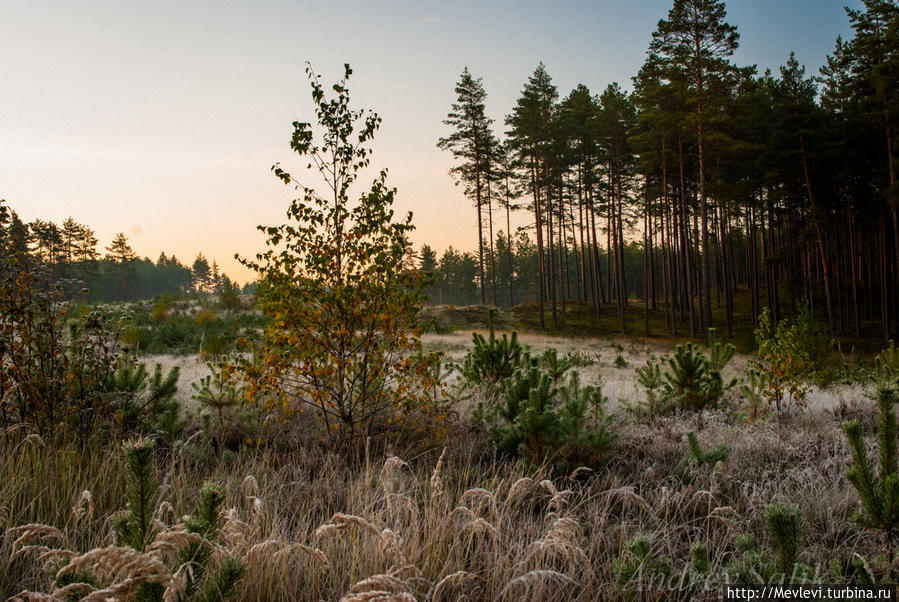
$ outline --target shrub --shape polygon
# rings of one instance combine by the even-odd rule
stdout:
[[[512,332],[511,337],[503,333],[502,339],[497,339],[495,335],[495,309],[491,307],[488,311],[488,339],[478,333],[472,333],[474,347],[468,351],[464,360],[462,371],[463,376],[471,383],[493,385],[497,384],[502,380],[511,376],[515,368],[519,364],[524,348],[518,343],[517,332]]]
[[[283,422],[310,409],[311,419],[306,422],[322,440],[341,449],[390,433],[428,431],[445,412],[430,403],[425,391],[428,387],[427,363],[439,360],[437,355],[415,355],[421,348],[416,320],[421,304],[422,275],[405,267],[410,251],[411,214],[396,222],[392,207],[395,191],[386,186],[387,172],[383,170],[353,206],[350,202],[350,188],[370,159],[369,144],[381,122],[375,113],[351,109],[346,81],[353,71],[345,64],[345,78],[331,87],[334,96],[328,99],[319,77],[307,66],[317,121],[324,130],[319,137],[310,123],[295,121],[291,147],[308,166],[316,165],[327,187],[324,196],[299,182],[277,164],[272,168],[278,179],[301,190],[304,198],[293,200],[288,210],[289,224],[258,228],[268,235],[268,249],[253,260],[239,259],[259,275],[258,304],[269,320],[260,343],[251,343],[252,358],[238,363],[252,398],[280,412]]]
[[[179,366],[173,366],[164,377],[160,363],[155,365],[152,376],[148,376],[145,364],[132,361],[122,360],[112,374],[108,386],[116,398],[115,406],[116,418],[120,432],[148,434],[153,433],[164,433],[169,440],[173,439],[181,429],[176,423],[181,406],[175,398],[180,371]]]
[[[147,372],[137,373],[132,361],[126,358],[119,344],[123,322],[100,312],[78,308],[78,316],[70,321],[66,332],[67,308],[61,301],[61,288],[45,288],[41,283],[40,268],[30,265],[28,256],[12,242],[0,235],[0,332],[0,417],[4,430],[15,424],[23,424],[43,437],[72,436],[84,440],[101,429],[118,433],[143,429],[144,420],[152,420],[153,416],[172,396],[162,389],[175,386],[176,371],[165,386],[161,377],[158,383],[160,388],[142,397]],[[0,203],[0,231],[4,230],[8,216],[4,206]]]
[[[761,373],[757,367],[751,367],[743,378],[740,384],[740,391],[745,403],[747,413],[746,418],[748,422],[753,423],[759,416],[759,411],[765,398],[765,383],[766,377]]]
[[[597,361],[596,355],[587,353],[577,350],[573,350],[565,355],[564,358],[571,367],[587,367],[595,365]]]
[[[555,348],[547,348],[540,358],[540,365],[550,376],[554,382],[559,382],[572,366],[570,360],[565,356],[559,357],[558,352]]]
[[[624,590],[640,591],[648,584],[662,579],[666,580],[673,570],[669,558],[665,556],[656,556],[652,554],[652,547],[648,536],[639,533],[624,543],[623,549],[620,557],[615,560],[613,567],[618,587]]]
[[[651,415],[656,415],[663,412],[659,392],[663,386],[663,381],[661,369],[658,363],[648,360],[645,366],[636,368],[635,371],[637,378],[637,383],[646,391],[645,409]]]
[[[218,316],[214,312],[207,308],[203,308],[197,315],[195,318],[196,323],[201,326],[207,326],[214,323],[218,320]]]
[[[237,286],[225,275],[222,279],[221,289],[219,294],[218,303],[221,308],[228,310],[238,310],[244,307],[241,300]]]
[[[206,410],[215,415],[216,423],[214,427],[207,419],[202,423],[205,440],[216,451],[224,448],[233,450],[249,439],[254,439],[258,430],[258,417],[254,415],[255,408],[242,408],[247,399],[247,392],[245,386],[229,376],[223,364],[207,363],[210,373],[191,386],[194,390],[193,398]]]
[[[727,564],[727,572],[733,583],[742,584],[771,583],[802,583],[816,575],[812,568],[799,561],[804,549],[803,545],[804,527],[801,513],[798,506],[794,504],[775,503],[767,507],[764,512],[765,522],[772,550],[764,549],[752,533],[742,534],[734,543],[740,555]]]
[[[168,296],[164,297],[161,297],[157,300],[149,317],[150,323],[157,324],[164,322],[169,318],[170,304],[170,300]]]
[[[776,568],[783,575],[794,576],[803,547],[802,545],[803,531],[802,517],[798,505],[793,505],[778,504],[769,505],[765,512],[766,523],[776,558]]]
[[[498,453],[520,457],[527,464],[538,465],[547,460],[551,461],[557,469],[563,472],[582,465],[595,466],[602,462],[605,454],[616,436],[609,430],[610,417],[605,414],[604,405],[607,399],[597,387],[580,385],[578,372],[572,372],[566,385],[560,388],[556,386],[551,375],[540,369],[538,360],[525,355],[521,364],[505,383],[502,399],[488,412],[488,441]]]
[[[668,366],[663,375],[664,380],[661,388],[663,401],[672,402],[678,409],[695,411],[717,406],[722,399],[726,390],[734,385],[735,381],[725,384],[720,372],[733,356],[735,350],[732,344],[722,345],[716,342],[712,346],[711,357],[707,357],[695,344],[689,343],[677,346],[673,357],[668,359]]]
[[[785,409],[783,403],[786,396],[788,408],[794,403],[803,409],[809,388],[809,382],[815,375],[821,362],[829,354],[830,342],[821,332],[814,321],[807,303],[803,302],[798,305],[796,320],[791,324],[785,320],[773,325],[770,312],[766,306],[761,313],[755,335],[758,351],[756,365],[760,374],[765,377],[765,387],[764,394],[769,403],[773,403],[778,411]]]

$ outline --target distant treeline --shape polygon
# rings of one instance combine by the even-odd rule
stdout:
[[[237,287],[231,279],[219,269],[216,261],[209,262],[201,252],[188,267],[175,256],[161,253],[155,263],[150,258],[137,258],[123,233],[118,233],[102,255],[93,229],[68,217],[61,225],[38,219],[25,224],[13,210],[11,220],[3,235],[9,237],[18,248],[19,256],[25,259],[27,269],[36,271],[45,287],[58,286],[64,299],[94,302],[123,301],[150,298],[160,294],[203,293],[218,293],[224,290],[235,291]]]
[[[495,254],[494,260],[486,262],[486,297],[498,306],[509,307],[522,303],[537,303],[539,299],[538,287],[539,281],[536,267],[537,248],[532,238],[525,232],[520,232],[512,238],[511,254],[509,250],[509,240],[504,232],[499,231],[493,246]],[[420,268],[432,275],[433,283],[424,289],[428,303],[437,304],[469,305],[481,303],[481,290],[478,284],[478,257],[476,253],[458,250],[451,246],[438,258],[436,252],[426,243],[419,252]],[[586,302],[591,299],[590,292],[583,285],[580,276],[586,265],[584,254],[575,246],[570,246],[562,260],[566,267],[563,300]],[[644,294],[643,277],[643,248],[639,243],[631,242],[624,246],[623,256],[628,295],[642,299]],[[613,274],[612,256],[600,247],[597,252],[604,291],[611,290],[611,278]],[[655,249],[656,261],[660,259],[659,252]]]

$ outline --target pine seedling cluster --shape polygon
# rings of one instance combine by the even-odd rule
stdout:
[[[462,371],[464,377],[472,383],[487,384],[495,384],[510,376],[521,361],[524,348],[518,341],[517,332],[512,332],[511,336],[504,334],[501,339],[497,338],[495,332],[495,309],[491,308],[488,313],[488,325],[489,333],[487,339],[479,333],[473,333],[473,349],[469,350],[465,358]]]
[[[731,582],[743,584],[764,583],[792,583],[801,582],[813,576],[813,569],[800,561],[803,550],[804,525],[798,505],[775,503],[766,508],[764,514],[771,547],[767,549],[763,547],[752,533],[746,533],[737,538],[735,545],[740,554],[726,566],[726,570]]]
[[[733,356],[735,348],[730,344],[722,346],[718,342],[713,345],[711,358],[706,356],[697,345],[690,343],[676,346],[674,356],[668,359],[668,366],[663,374],[662,399],[674,403],[678,409],[696,411],[715,406],[721,401],[727,389],[735,385],[735,380],[725,385],[721,371]]]
[[[175,574],[185,567],[190,568],[182,573],[185,577],[183,590],[175,599],[208,602],[227,599],[233,594],[244,572],[242,561],[228,557],[217,563],[216,570],[208,575],[213,543],[221,528],[221,512],[224,501],[223,491],[211,484],[206,484],[201,491],[197,511],[184,519],[184,529],[194,536],[174,554],[176,564],[171,572]],[[115,516],[113,526],[117,543],[143,553],[152,551],[154,541],[159,531],[158,522],[154,518],[159,487],[153,455],[153,441],[148,439],[138,439],[124,443],[127,506],[125,510]],[[166,587],[160,582],[143,582],[137,589],[134,599],[140,602],[161,602],[166,596]]]
[[[653,556],[650,539],[645,534],[639,534],[624,543],[621,557],[615,560],[613,567],[618,587],[625,590],[629,589],[638,590],[645,586],[645,581],[666,577],[672,573],[671,561],[665,556]]]
[[[110,375],[107,386],[114,394],[118,401],[119,415],[119,427],[124,433],[135,432],[146,434],[157,431],[169,434],[173,439],[182,428],[177,424],[180,405],[175,398],[180,371],[179,366],[174,366],[164,375],[160,364],[155,365],[152,375],[148,374],[145,364],[136,362],[124,361]]]
[[[540,368],[539,361],[525,353],[520,365],[504,383],[504,390],[500,400],[488,413],[488,441],[498,453],[517,456],[532,466],[551,459],[557,469],[564,472],[577,466],[598,464],[616,436],[609,429],[610,417],[605,414],[603,407],[607,399],[598,387],[581,385],[577,371],[570,373],[567,384],[560,387],[556,385],[551,375]]]
[[[624,543],[621,555],[614,563],[613,568],[616,578],[616,585],[620,590],[629,594],[661,588],[670,589],[671,593],[677,595],[676,599],[693,599],[699,597],[714,577],[711,571],[711,555],[707,545],[701,542],[694,542],[689,551],[689,557],[681,568],[676,570],[670,558],[664,555],[653,555],[649,538],[645,535],[639,534]]]

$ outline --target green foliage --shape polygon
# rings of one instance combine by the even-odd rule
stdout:
[[[234,350],[238,333],[253,333],[265,326],[265,318],[253,312],[229,312],[219,316],[206,307],[193,317],[189,301],[166,301],[166,318],[157,322],[157,308],[164,299],[160,299],[149,309],[141,302],[129,307],[121,341],[127,343],[131,349],[142,354],[161,354],[165,353],[192,354],[200,352],[209,356],[219,356]]]
[[[154,324],[158,324],[164,322],[169,318],[170,302],[168,298],[161,298],[157,300],[150,315],[150,321]]]
[[[343,448],[360,445],[369,437],[379,438],[390,433],[428,431],[440,435],[439,417],[446,412],[430,403],[424,391],[430,386],[423,363],[439,360],[436,355],[416,355],[421,348],[417,326],[423,278],[419,271],[407,269],[406,261],[411,252],[411,214],[396,222],[392,206],[396,190],[386,187],[387,172],[383,169],[355,204],[350,201],[351,187],[370,162],[370,143],[381,123],[374,112],[351,109],[347,81],[353,71],[346,64],[344,79],[330,87],[330,96],[310,65],[306,69],[320,132],[309,122],[295,121],[290,145],[309,169],[314,165],[326,184],[324,195],[304,185],[277,164],[272,169],[277,178],[303,192],[288,208],[288,224],[258,228],[268,236],[267,250],[241,262],[259,274],[258,306],[269,319],[260,343],[250,343],[252,356],[238,363],[252,399],[277,412],[284,423],[309,410],[308,420],[293,422],[309,428],[324,442]]]
[[[645,366],[636,368],[637,383],[646,391],[645,409],[651,415],[657,415],[663,412],[663,408],[660,405],[661,399],[659,393],[663,384],[662,372],[658,363],[650,360],[648,360]]]
[[[218,303],[221,308],[227,310],[238,310],[243,308],[243,303],[240,297],[238,288],[227,276],[223,276],[222,279],[221,289],[219,293]]]
[[[195,392],[193,396],[203,407],[213,410],[218,415],[220,426],[224,426],[225,414],[227,410],[240,404],[245,398],[245,392],[240,386],[233,382],[214,364],[206,364],[212,373],[200,379],[199,383],[191,383]]]
[[[572,366],[570,360],[564,356],[560,359],[558,352],[555,348],[548,348],[543,354],[540,359],[541,366],[550,376],[555,384],[559,382]]]
[[[755,333],[756,343],[758,347],[756,366],[758,371],[765,379],[764,395],[768,402],[774,404],[779,412],[794,403],[802,409],[809,389],[809,381],[813,379],[823,359],[828,356],[831,345],[829,340],[820,330],[814,320],[807,303],[803,301],[798,305],[796,318],[792,324],[783,319],[774,326],[770,312],[766,306],[761,313]],[[784,406],[785,396],[788,403]]]
[[[119,335],[125,322],[102,312],[79,307],[71,319],[61,301],[62,288],[48,288],[42,283],[40,267],[32,266],[28,257],[15,241],[0,236],[0,257],[0,369],[0,389],[3,393],[0,411],[3,429],[21,423],[44,437],[73,436],[83,440],[100,431],[122,433],[145,430],[165,404],[172,399],[177,379],[177,371],[148,388],[146,370],[125,356],[119,344]],[[4,230],[5,205],[0,204],[0,230]]]
[[[697,436],[695,432],[691,431],[686,434],[685,438],[688,446],[689,455],[682,460],[682,466],[697,465],[701,464],[714,465],[719,461],[726,462],[729,457],[730,451],[727,445],[721,444],[707,451],[702,450]]]
[[[746,373],[740,383],[739,387],[741,395],[745,402],[747,412],[746,419],[751,423],[755,421],[759,415],[759,411],[765,398],[765,387],[766,377],[759,371],[757,367],[751,367]]]
[[[189,565],[190,570],[185,573],[184,591],[178,600],[223,600],[231,597],[244,573],[245,566],[237,559],[226,557],[217,563],[216,570],[208,575],[214,542],[221,529],[221,513],[225,498],[223,492],[215,485],[208,483],[201,490],[196,512],[183,520],[186,532],[197,536],[180,547],[175,555],[176,568]],[[126,442],[123,447],[126,466],[126,509],[115,517],[113,526],[118,543],[145,553],[148,549],[159,531],[154,517],[159,487],[153,457],[153,443],[146,438]],[[162,601],[165,589],[160,585],[144,583],[138,587],[136,600],[151,602]]]
[[[708,328],[709,352],[709,364],[712,369],[720,373],[735,355],[736,349],[734,345],[730,344],[723,344],[716,339],[714,328]]]
[[[582,465],[595,466],[601,463],[615,436],[609,429],[610,417],[604,413],[604,404],[608,401],[597,386],[581,386],[578,372],[572,372],[566,385],[558,388],[551,375],[541,370],[537,359],[525,354],[521,364],[505,382],[502,398],[487,414],[489,424],[488,441],[498,453],[520,457],[527,464],[538,465],[549,459],[559,471],[563,472]]]
[[[217,364],[207,363],[210,373],[192,385],[194,392],[192,396],[204,409],[212,413],[216,419],[215,426],[204,423],[202,431],[209,444],[216,449],[237,449],[245,440],[255,438],[259,429],[259,419],[255,408],[243,406],[247,400],[247,391],[245,386],[230,374],[226,363]]]
[[[800,561],[803,550],[803,523],[801,513],[797,505],[775,503],[765,509],[764,516],[771,546],[770,550],[763,547],[752,533],[745,533],[736,539],[735,544],[739,554],[727,564],[726,570],[733,583],[742,584],[771,583],[799,583],[806,582],[815,574],[812,568]]]
[[[721,401],[726,390],[734,385],[735,381],[725,384],[721,372],[723,368],[732,357],[735,351],[733,345],[729,344],[722,346],[716,342],[712,347],[712,357],[707,357],[693,342],[676,346],[674,354],[668,361],[668,365],[663,375],[661,400],[672,403],[680,410],[698,411],[710,407],[716,407]]]
[[[646,535],[639,534],[624,543],[621,556],[615,560],[613,567],[618,587],[624,589],[640,590],[649,582],[656,581],[660,578],[668,577],[672,572],[671,561],[665,556],[656,556],[652,554],[652,548],[650,540]]]
[[[185,518],[184,523],[187,532],[201,537],[204,541],[192,541],[180,549],[177,556],[179,564],[189,564],[193,570],[186,584],[185,591],[188,599],[201,590],[205,595],[205,587],[201,588],[212,551],[205,541],[214,540],[222,525],[220,515],[225,499],[223,493],[217,486],[207,482],[201,490],[196,512]],[[238,568],[237,581],[242,573],[241,567],[232,565],[237,560],[232,560],[225,568],[225,573],[218,572],[212,579],[207,580],[206,586],[211,586],[218,590],[222,585],[227,593],[236,583],[233,569]],[[207,599],[204,594],[200,599]]]
[[[588,367],[596,364],[597,360],[594,354],[590,354],[577,350],[573,350],[564,356],[565,361],[572,367],[576,368],[581,367]]]
[[[755,536],[751,533],[747,532],[736,538],[735,545],[739,554],[727,564],[727,573],[732,581],[737,584],[748,584],[761,583],[765,581],[764,576],[772,572],[769,568],[770,559],[765,553]],[[765,562],[765,567],[761,566]]]
[[[182,429],[176,425],[180,405],[175,398],[181,368],[174,366],[164,375],[160,364],[155,364],[152,376],[148,376],[145,364],[123,359],[111,376],[107,386],[116,398],[117,418],[121,433],[138,433],[147,434],[159,431],[167,432],[170,440]]]
[[[874,378],[876,382],[885,383],[891,380],[895,380],[899,385],[899,350],[896,346],[895,341],[890,340],[889,346],[880,352],[875,358],[875,363]]]
[[[499,340],[495,335],[495,308],[490,308],[488,314],[488,326],[489,334],[487,339],[477,332],[472,335],[474,347],[467,352],[462,369],[462,374],[469,382],[481,384],[497,384],[504,379],[511,376],[515,368],[520,362],[524,349],[518,341],[517,332],[512,332],[511,337],[505,334]]]
[[[802,515],[797,505],[786,505],[777,503],[768,507],[765,512],[766,523],[776,558],[776,568],[781,574],[793,576],[799,562],[799,558],[803,548],[802,544],[803,532]]]
[[[236,589],[245,572],[245,565],[238,560],[231,557],[226,557],[219,565],[215,574],[206,580],[203,586],[202,592],[197,597],[198,602],[215,602],[227,599],[232,596]]]
[[[126,509],[115,518],[114,529],[118,542],[140,551],[145,551],[153,537],[153,515],[155,510],[158,485],[153,457],[153,445],[150,439],[140,439],[124,443],[123,448],[126,466],[125,476],[126,480]]]
[[[621,369],[628,367],[628,363],[622,354],[617,354],[614,363],[615,367]]]
[[[879,470],[876,474],[869,460],[860,423],[856,420],[844,422],[843,427],[852,456],[852,466],[846,471],[846,477],[858,493],[863,510],[855,516],[860,525],[880,532],[888,562],[888,572],[883,576],[887,580],[892,580],[893,539],[899,523],[899,472],[897,468],[897,426],[894,405],[899,399],[896,389],[881,385],[876,393],[879,412],[878,429],[879,457]]]
[[[710,568],[708,547],[704,543],[696,542],[691,547],[691,568],[698,573],[703,574],[708,574]]]

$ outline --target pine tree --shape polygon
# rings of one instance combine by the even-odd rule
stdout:
[[[552,214],[552,204],[548,189],[549,161],[549,146],[552,139],[552,121],[558,93],[542,61],[522,89],[522,95],[517,101],[512,113],[506,117],[505,124],[511,128],[507,133],[510,147],[516,156],[516,163],[522,178],[532,193],[537,245],[536,264],[538,277],[537,288],[541,329],[545,328],[544,305],[547,285],[544,226],[549,234],[549,251],[552,252],[552,234],[551,221],[547,220]],[[555,310],[555,301],[553,297],[553,312],[554,326],[558,326]]]
[[[437,256],[433,248],[426,244],[422,245],[419,255],[420,259],[418,268],[422,274],[432,279],[431,283],[424,287],[423,292],[431,303],[438,303],[437,297],[438,289],[435,283],[437,276]]]
[[[709,241],[709,215],[706,183],[705,128],[708,118],[705,114],[715,82],[726,76],[733,68],[727,58],[737,49],[739,36],[735,27],[725,22],[726,12],[724,2],[716,0],[675,0],[666,20],[660,20],[649,49],[663,61],[670,80],[681,80],[689,84],[695,103],[695,118],[699,166],[699,195],[701,222],[702,283],[701,310],[704,328],[711,327],[711,267]]]
[[[600,314],[601,284],[595,228],[597,173],[601,152],[599,145],[598,119],[601,109],[599,100],[581,83],[561,102],[559,118],[570,145],[569,166],[574,168],[574,197],[577,201],[578,211],[577,230],[579,237],[577,244],[579,255],[579,277],[583,298],[592,301],[598,319]],[[594,226],[591,231],[591,218]]]
[[[899,523],[899,471],[897,467],[897,426],[894,405],[899,399],[896,390],[882,385],[877,392],[877,400],[879,411],[878,432],[879,454],[879,470],[876,475],[867,455],[861,424],[856,420],[844,422],[843,427],[852,455],[853,464],[846,472],[847,478],[857,491],[864,511],[857,514],[856,518],[861,525],[880,532],[887,557],[887,578],[891,578],[894,550],[894,539]]]
[[[624,259],[625,200],[625,196],[632,188],[631,181],[634,158],[628,139],[633,132],[636,120],[636,110],[629,95],[623,91],[617,83],[612,83],[604,90],[600,97],[599,129],[601,146],[606,164],[606,193],[608,201],[608,228],[611,233],[612,244],[609,252],[614,254],[615,288],[619,320],[619,328],[622,333],[626,332],[625,311],[628,296]]]
[[[106,249],[107,252],[106,259],[112,262],[118,266],[119,278],[116,291],[116,295],[118,299],[131,299],[133,288],[135,273],[133,262],[135,255],[127,241],[127,237],[121,232],[116,235],[111,243]]]
[[[449,150],[455,159],[463,161],[450,170],[450,174],[455,176],[457,185],[463,183],[466,195],[474,201],[477,211],[478,233],[479,281],[482,304],[486,304],[483,216],[483,207],[488,197],[488,181],[493,137],[490,127],[492,120],[487,117],[485,111],[486,93],[483,87],[481,78],[474,79],[466,66],[455,88],[457,99],[443,123],[455,129],[450,135],[439,139],[436,145],[442,150]]]
[[[199,253],[192,264],[193,283],[196,291],[202,293],[207,292],[211,279],[211,270],[208,261],[202,253]]]

